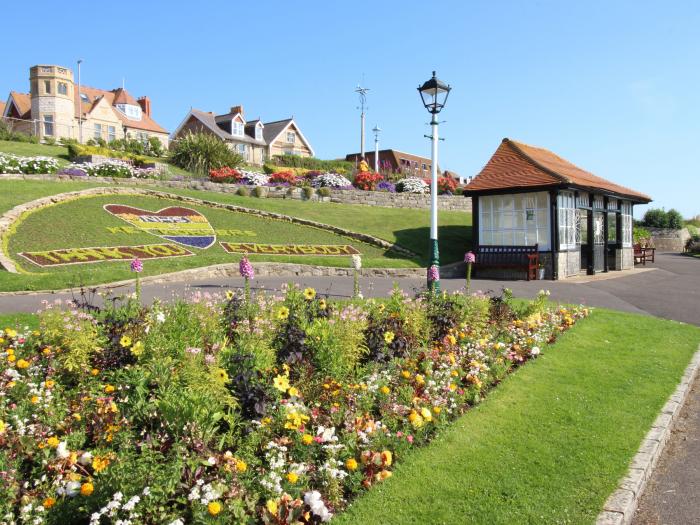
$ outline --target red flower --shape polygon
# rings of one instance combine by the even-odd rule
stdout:
[[[376,189],[376,185],[383,179],[382,175],[377,173],[365,172],[360,172],[355,176],[353,184],[356,188],[367,191],[374,190]]]
[[[240,172],[235,169],[228,167],[222,167],[222,168],[210,170],[210,179],[212,182],[229,183],[234,182],[238,182],[242,175]]]
[[[294,173],[290,172],[278,172],[272,174],[269,179],[269,183],[277,183],[288,184],[292,186],[298,183],[298,177]]]

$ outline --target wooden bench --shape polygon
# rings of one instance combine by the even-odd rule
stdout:
[[[645,265],[647,261],[654,262],[655,256],[655,247],[644,247],[639,244],[633,244],[634,258],[634,264],[640,264]]]
[[[539,260],[538,244],[531,246],[487,246],[481,245],[477,247],[476,262],[476,268],[486,268],[509,269],[523,270],[527,273],[527,281],[536,279]]]

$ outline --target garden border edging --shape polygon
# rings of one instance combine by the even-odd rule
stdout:
[[[678,386],[662,408],[652,427],[645,437],[632,461],[627,474],[622,480],[616,489],[605,502],[603,509],[597,517],[596,525],[630,525],[634,516],[640,499],[664,449],[670,437],[678,416],[686,400],[692,385],[700,370],[700,344],[684,373]]]

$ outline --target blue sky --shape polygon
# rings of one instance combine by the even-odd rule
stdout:
[[[331,2],[149,1],[109,3],[73,1],[68,9],[46,0],[26,5],[14,2],[3,8],[3,74],[0,78],[0,97],[12,90],[28,91],[28,67],[40,63],[74,67],[76,59],[83,58],[83,83],[110,90],[123,82],[134,96],[150,95],[155,119],[172,131],[191,107],[219,113],[242,103],[247,117],[274,120],[294,116],[321,159],[339,157],[359,149],[359,113],[354,88],[362,79],[370,89],[367,114],[368,148],[374,147],[369,130],[377,123],[383,130],[380,145],[429,156],[427,116],[415,88],[434,70],[454,88],[442,115],[440,165],[463,175],[476,175],[505,136],[547,148],[593,173],[652,195],[655,206],[674,207],[687,216],[700,214],[700,184],[696,153],[700,132],[700,37],[700,4],[696,2],[596,1],[555,1]],[[27,20],[28,10],[42,14],[43,23],[9,24],[10,20]]]

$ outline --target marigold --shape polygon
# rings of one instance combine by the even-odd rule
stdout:
[[[109,384],[104,387],[104,392],[107,393],[112,393],[115,391],[115,387],[113,385]]]
[[[286,476],[287,480],[292,484],[294,484],[298,481],[299,475],[294,472],[289,472]]]
[[[345,463],[346,468],[350,471],[354,471],[358,468],[358,464],[356,460],[353,458],[349,458]]]
[[[314,439],[312,435],[308,434],[303,434],[301,439],[303,444],[305,445],[309,445],[313,443],[314,441]]]
[[[94,489],[94,485],[90,482],[86,482],[81,485],[80,492],[82,496],[89,496],[93,493]]]
[[[277,515],[278,507],[277,502],[271,499],[266,502],[266,508],[270,514],[275,515]]]
[[[240,473],[242,473],[246,471],[248,466],[246,462],[242,460],[236,460],[235,467],[236,465],[236,470]]]
[[[16,359],[16,357],[12,354],[8,354],[7,359],[10,362],[14,362]]]
[[[385,385],[380,388],[381,393],[386,395],[390,394],[391,391],[389,387]]]
[[[419,385],[423,385],[425,384],[425,380],[423,375],[419,374],[418,373],[415,377],[416,383]]]
[[[50,389],[51,388],[54,386],[55,386],[55,381],[51,380],[46,380],[45,383],[45,387]]]
[[[42,354],[45,356],[49,356],[51,353],[51,349],[47,347],[42,350]]]
[[[384,450],[382,453],[382,459],[384,460],[384,464],[387,466],[391,466],[391,465],[393,461],[393,456],[392,452],[388,450]]]
[[[48,509],[52,507],[56,502],[56,500],[52,497],[48,497],[43,500],[42,505],[45,509]]]
[[[93,368],[91,371],[91,375],[94,376],[98,375],[99,374],[99,370],[97,368]]]
[[[303,294],[306,300],[310,301],[314,299],[316,296],[316,292],[314,288],[309,287],[304,290]]]
[[[16,330],[10,328],[6,328],[5,330],[5,334],[10,338],[14,338],[18,335],[17,334]]]
[[[208,513],[213,516],[214,516],[218,515],[221,511],[222,509],[222,505],[217,501],[212,501],[214,502],[210,502],[207,506]]]
[[[429,422],[432,421],[432,414],[430,410],[426,407],[421,408],[421,415],[425,421]]]
[[[24,359],[19,359],[16,364],[17,368],[24,369],[28,368],[29,366],[29,362]]]
[[[48,438],[46,443],[49,447],[54,448],[58,447],[59,443],[60,443],[59,439],[55,436],[52,436]]]
[[[30,401],[32,404],[36,404],[38,403],[40,399],[39,396],[35,395],[33,395],[32,397],[31,395]]]
[[[105,457],[99,458],[101,457],[95,457],[92,462],[92,467],[95,473],[99,473],[106,469],[110,462],[109,458]]]

